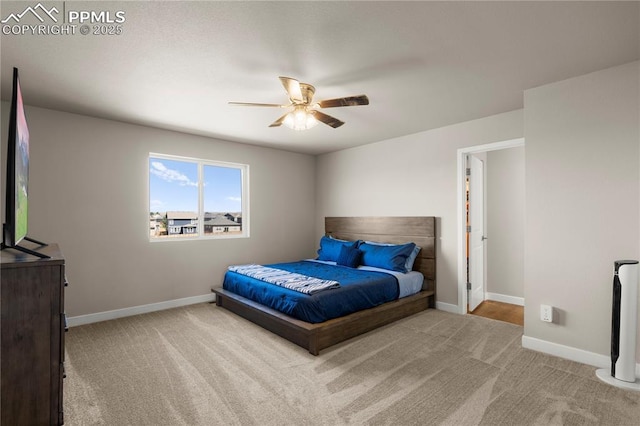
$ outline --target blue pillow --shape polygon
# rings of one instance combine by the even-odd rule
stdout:
[[[411,271],[413,270],[413,266],[417,257],[418,254],[421,249],[422,248],[416,245],[412,252],[408,257],[405,264],[405,268],[407,272]],[[371,241],[365,241],[365,243],[373,245],[384,246],[394,246],[397,244],[383,243]]]
[[[329,261],[337,261],[340,254],[340,251],[343,246],[356,247],[357,242],[353,242],[335,239],[323,236],[320,241],[320,248],[317,253],[318,253],[318,260]]]
[[[340,250],[340,252],[337,261],[338,265],[346,266],[352,268],[357,268],[360,264],[362,252],[354,246],[349,246],[343,245]]]
[[[366,242],[360,245],[359,248],[362,252],[362,258],[361,263],[366,266],[376,267],[405,273],[408,272],[406,265],[407,260],[414,250],[416,245],[412,243],[401,245],[396,245],[388,246],[371,244]]]

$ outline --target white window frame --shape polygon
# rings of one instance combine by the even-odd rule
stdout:
[[[245,164],[203,159],[150,152],[147,159],[147,197],[146,201],[147,205],[147,224],[150,210],[150,161],[153,158],[194,163],[197,163],[198,183],[198,206],[197,231],[193,236],[177,238],[149,237],[150,242],[178,241],[211,239],[216,240],[223,239],[250,238],[249,189],[249,165]],[[241,195],[242,232],[239,234],[222,233],[218,234],[204,234],[204,219],[205,215],[204,206],[204,166],[213,166],[240,169],[241,175],[242,184]]]

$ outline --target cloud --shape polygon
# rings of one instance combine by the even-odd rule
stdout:
[[[198,186],[197,182],[191,181],[187,176],[176,170],[168,169],[162,162],[156,161],[151,162],[150,173],[166,181],[171,183],[176,182],[182,186]]]
[[[241,197],[234,197],[230,196],[226,198],[228,200],[237,202],[241,202]]]
[[[163,201],[159,200],[151,200],[150,203],[150,209],[153,210],[158,210],[162,207],[163,207],[165,203]]]

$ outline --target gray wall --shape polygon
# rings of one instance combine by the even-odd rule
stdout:
[[[524,160],[525,146],[487,152],[486,168],[487,180],[486,184],[487,216],[487,280],[486,291],[492,293],[520,298],[524,298],[524,231],[525,203]]]
[[[286,261],[313,255],[315,248],[314,224],[315,216],[315,157],[240,144],[27,106],[26,112],[31,136],[29,235],[40,240],[59,243],[67,259],[67,276],[71,284],[66,293],[67,315],[73,316],[209,294],[211,286],[219,286],[226,267],[234,263]],[[148,235],[148,156],[150,152],[250,164],[250,186],[251,238],[241,239],[158,242],[150,243]],[[3,134],[2,139],[3,169],[6,152],[6,132],[4,124],[8,122],[8,103],[2,103]]]
[[[639,237],[640,204],[639,63],[636,62],[525,91],[526,185],[525,267],[525,336],[605,355],[609,354],[613,262],[617,259],[638,259],[640,255]],[[555,306],[559,316],[557,324],[542,323],[538,318],[540,303]]]
[[[522,109],[507,113],[359,147],[319,156],[317,167],[317,216],[316,233],[321,236],[324,216],[397,216],[432,215],[437,217],[437,301],[454,305],[458,304],[457,263],[457,150],[461,148],[519,138],[523,136],[523,114]]]

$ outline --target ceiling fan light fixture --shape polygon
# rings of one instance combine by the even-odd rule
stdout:
[[[292,112],[288,113],[284,119],[283,124],[291,129],[299,131],[303,130],[307,130],[314,127],[318,124],[318,120],[314,117],[312,113],[308,112],[305,107],[296,107]]]

